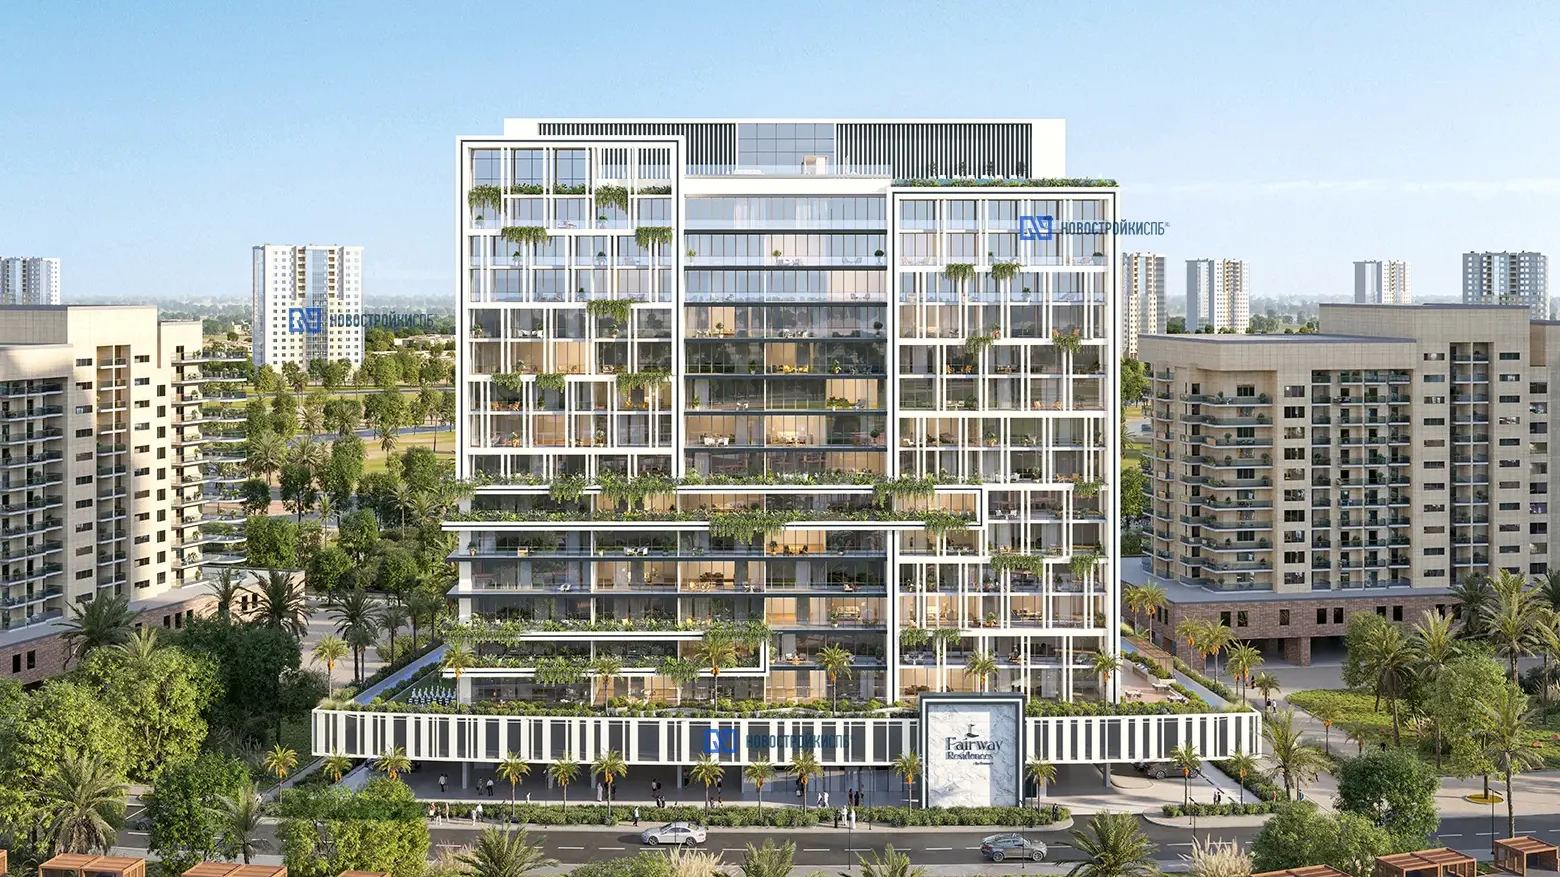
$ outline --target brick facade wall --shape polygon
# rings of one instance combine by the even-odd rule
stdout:
[[[25,686],[42,682],[65,671],[68,649],[62,636],[55,635],[41,637],[7,646],[0,646],[0,680],[16,682]],[[184,618],[192,612],[196,615],[207,615],[214,607],[214,597],[201,595],[182,602],[160,606],[143,612],[137,617],[137,624],[148,627],[171,630],[182,627]]]

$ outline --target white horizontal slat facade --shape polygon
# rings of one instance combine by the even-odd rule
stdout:
[[[630,765],[689,764],[703,755],[707,730],[735,731],[741,744],[736,752],[716,755],[720,762],[740,766],[759,753],[776,764],[790,762],[801,749],[812,752],[824,766],[887,767],[918,738],[918,718],[731,719],[463,715],[318,709],[312,714],[314,754],[372,758],[399,745],[413,761],[463,761],[494,764],[510,753],[528,762],[545,763],[565,756],[586,764],[610,749],[619,750]],[[1026,756],[1061,764],[1166,761],[1175,747],[1187,742],[1205,759],[1219,760],[1240,752],[1260,752],[1261,715],[1253,711],[1135,716],[1077,716],[1026,718],[1023,738]],[[753,735],[774,736],[778,745],[766,750],[748,748]],[[846,747],[790,745],[807,739],[852,741]]]

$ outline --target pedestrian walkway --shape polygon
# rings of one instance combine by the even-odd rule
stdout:
[[[369,703],[383,692],[408,679],[423,675],[431,667],[441,662],[448,646],[442,644],[379,682],[356,695],[353,700],[359,703]]]

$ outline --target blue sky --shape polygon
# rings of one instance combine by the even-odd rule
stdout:
[[[1256,295],[1347,295],[1354,258],[1410,258],[1417,296],[1458,294],[1459,253],[1467,249],[1537,249],[1560,257],[1560,63],[1554,55],[1560,12],[1542,5],[1501,4],[1496,15],[1455,3],[1254,4],[1244,3],[715,2],[399,3],[20,3],[9,4],[0,37],[0,253],[62,256],[65,296],[248,296],[248,249],[257,242],[326,242],[364,245],[366,292],[453,302],[453,154],[456,135],[499,132],[504,116],[1058,117],[1067,119],[1069,172],[1120,179],[1127,218],[1169,221],[1166,237],[1127,240],[1170,256],[1170,294],[1183,292],[1182,259],[1212,255],[1253,261]]]

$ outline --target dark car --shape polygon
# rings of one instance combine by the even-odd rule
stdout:
[[[1009,833],[993,835],[983,838],[980,849],[983,856],[993,862],[1001,862],[1010,857],[1037,862],[1043,861],[1047,853],[1047,846],[1042,842],[1028,839],[1018,834]]]
[[[1179,779],[1183,778],[1181,770],[1170,762],[1141,762],[1133,764],[1134,768],[1154,779],[1174,778]],[[1201,771],[1200,766],[1191,773],[1191,777],[1201,777]]]

